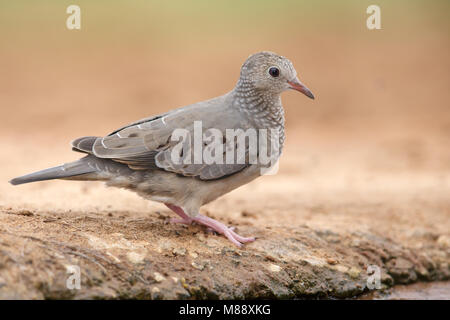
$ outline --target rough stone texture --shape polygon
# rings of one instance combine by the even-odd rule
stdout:
[[[367,191],[371,199],[348,198],[343,190],[322,190],[310,180],[310,188],[299,187],[302,199],[292,192],[292,178],[282,175],[273,177],[264,177],[206,207],[205,213],[236,226],[243,235],[257,235],[257,241],[240,249],[233,246],[224,238],[210,233],[200,226],[170,225],[167,221],[172,214],[157,203],[144,210],[146,202],[125,191],[105,188],[98,184],[62,182],[52,182],[27,187],[22,196],[41,189],[43,194],[59,195],[53,208],[20,209],[2,206],[0,210],[0,298],[97,299],[135,298],[142,299],[171,299],[334,298],[353,297],[369,291],[366,287],[368,265],[378,265],[381,269],[381,281],[384,288],[397,284],[450,279],[448,233],[449,199],[435,190],[432,195]],[[71,265],[79,266],[81,271],[81,290],[68,290],[65,283],[70,275],[66,269]],[[119,211],[114,210],[114,204],[105,204],[104,199],[114,199],[119,204]],[[77,210],[57,208],[64,206],[64,196]],[[77,200],[98,203],[83,210],[83,203],[77,204]],[[128,205],[133,206],[129,211],[123,208]],[[357,184],[359,191],[364,188]]]

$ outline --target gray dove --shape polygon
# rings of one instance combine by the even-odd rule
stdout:
[[[104,181],[109,186],[124,188],[135,192],[144,198],[163,203],[181,218],[170,220],[174,223],[190,224],[194,222],[222,234],[238,247],[245,243],[254,241],[255,237],[243,237],[237,234],[233,228],[209,217],[199,214],[200,207],[237,188],[261,176],[268,164],[250,160],[256,156],[262,155],[264,146],[271,145],[269,152],[279,159],[284,141],[284,112],[281,102],[280,94],[289,89],[294,89],[314,100],[313,93],[299,81],[296,70],[288,59],[271,52],[261,52],[251,55],[242,65],[239,79],[234,89],[224,95],[173,110],[163,114],[143,119],[118,129],[104,137],[89,136],[76,139],[72,143],[72,150],[87,154],[79,160],[12,179],[10,183],[14,185],[53,179],[92,181]],[[270,130],[270,134],[258,136],[256,149],[250,145],[250,135],[244,136],[251,129],[258,131]],[[209,148],[216,161],[198,161],[202,154],[195,147]],[[174,139],[174,132],[184,133],[184,140],[178,136]],[[233,156],[227,159],[224,154],[229,151]],[[228,137],[228,132],[238,132],[235,136]],[[202,131],[199,135],[196,131],[200,123]],[[234,158],[234,151],[241,153]],[[209,138],[213,142],[206,143]]]

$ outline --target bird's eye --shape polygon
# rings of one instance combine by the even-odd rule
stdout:
[[[278,77],[280,73],[280,70],[276,67],[271,67],[269,70],[269,74],[273,77]]]

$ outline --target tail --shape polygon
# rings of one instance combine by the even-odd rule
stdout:
[[[61,179],[68,178],[91,173],[97,171],[96,167],[92,165],[91,160],[90,162],[92,156],[86,156],[80,160],[55,167],[46,169],[19,177],[13,179],[9,182],[13,185],[18,185],[32,182],[48,180],[57,179]]]

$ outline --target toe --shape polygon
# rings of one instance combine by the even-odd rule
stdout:
[[[234,238],[232,234],[228,231],[225,231],[224,234],[227,238],[230,241],[238,247],[242,247],[242,243],[238,241],[238,240]]]
[[[235,232],[233,230],[229,229],[230,233],[232,234],[235,239],[242,243],[246,243],[255,241],[257,239],[254,237],[243,237],[239,235]]]
[[[170,221],[170,223],[176,224],[178,223],[185,224],[189,224],[192,222],[186,219],[175,218],[171,218]]]

